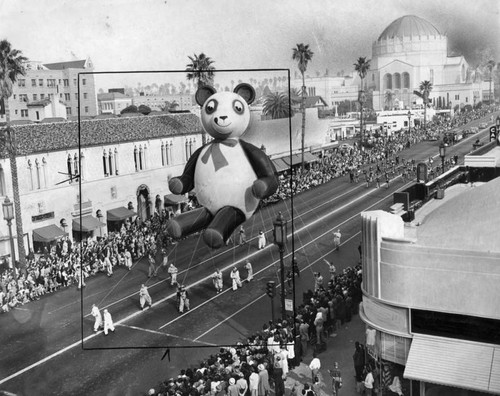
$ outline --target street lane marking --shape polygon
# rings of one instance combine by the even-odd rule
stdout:
[[[176,335],[157,331],[138,327],[129,325],[119,325],[122,327],[128,328],[132,329],[146,332],[157,335],[166,336],[178,339],[189,342],[198,343],[208,346],[217,346],[217,344],[216,344],[190,339]]]

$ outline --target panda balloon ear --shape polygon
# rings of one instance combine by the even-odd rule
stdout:
[[[207,85],[201,85],[196,92],[195,97],[195,99],[198,105],[203,106],[203,105],[209,97],[216,93],[216,91],[214,87]]]
[[[234,93],[238,94],[239,95],[250,105],[254,100],[256,95],[255,92],[254,88],[250,85],[246,83],[239,83],[234,89]]]

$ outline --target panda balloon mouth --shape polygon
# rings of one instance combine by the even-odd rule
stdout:
[[[217,126],[223,128],[225,128],[231,125],[232,123],[230,122],[226,124],[221,124],[217,121],[214,121]]]

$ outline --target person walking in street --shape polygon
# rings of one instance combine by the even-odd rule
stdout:
[[[222,274],[219,268],[217,268],[215,272],[212,275],[212,280],[214,285],[217,292],[217,294],[222,292],[223,288],[223,279]]]
[[[258,396],[269,396],[271,388],[270,389],[269,379],[269,375],[267,370],[264,365],[265,364],[259,364],[258,367],[259,384],[258,387]]]
[[[321,363],[319,357],[318,359],[315,352],[313,355],[313,358],[309,365],[309,367],[311,371],[311,375],[312,383],[315,383],[315,379],[318,375],[319,371],[321,367]]]
[[[244,226],[241,226],[239,232],[239,239],[238,243],[239,245],[243,245],[247,243],[246,238],[246,233],[243,227]]]
[[[148,256],[148,261],[149,265],[148,272],[148,277],[151,278],[152,276],[156,277],[157,275],[156,261],[154,255],[151,253],[149,253]]]
[[[115,329],[112,317],[108,310],[106,309],[105,308],[103,312],[104,314],[104,333],[107,337],[109,330],[113,332],[115,331]]]
[[[246,282],[250,282],[253,278],[253,270],[252,265],[247,258],[244,268],[247,270],[247,275]]]
[[[266,244],[266,239],[265,235],[262,230],[259,231],[258,240],[258,249],[260,250],[265,248]]]
[[[334,246],[334,250],[338,250],[337,251],[340,249],[341,239],[341,233],[339,228],[337,231],[338,232],[333,232]]]
[[[238,270],[235,266],[230,275],[231,280],[232,278],[232,290],[235,291],[239,288],[243,287],[242,286],[240,275]]]
[[[363,388],[362,384],[363,380],[363,371],[365,364],[365,353],[363,345],[356,341],[355,344],[355,351],[353,355],[353,360],[355,372],[356,385],[356,389],[358,393],[362,393],[361,392]]]
[[[334,263],[327,261],[329,260],[324,259],[323,261],[328,265],[329,269],[330,276],[330,280],[334,280],[335,278],[336,271],[336,267],[332,264]]]
[[[177,278],[178,270],[174,263],[171,263],[168,269],[168,272],[171,277],[171,286],[175,285],[177,282]]]
[[[333,396],[338,396],[339,394],[339,389],[343,386],[341,372],[339,368],[338,362],[334,362],[334,368],[331,370],[329,370],[329,373],[332,378],[332,386]]]
[[[142,311],[147,303],[150,308],[152,305],[152,300],[148,291],[147,287],[143,284],[142,283],[139,294],[140,298],[140,306]]]
[[[188,293],[184,285],[183,284],[180,288],[179,294],[178,299],[179,297],[179,312],[182,314],[185,308],[188,312],[190,309]]]
[[[97,332],[103,324],[102,317],[102,316],[99,309],[96,304],[93,304],[91,312],[91,314],[95,319],[94,328],[94,332]]]

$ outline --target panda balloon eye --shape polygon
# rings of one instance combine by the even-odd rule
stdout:
[[[211,114],[214,113],[217,108],[217,101],[212,99],[206,104],[205,109],[205,110],[207,114]]]
[[[243,114],[244,110],[244,107],[241,101],[237,100],[236,99],[233,103],[233,108],[237,114]]]

